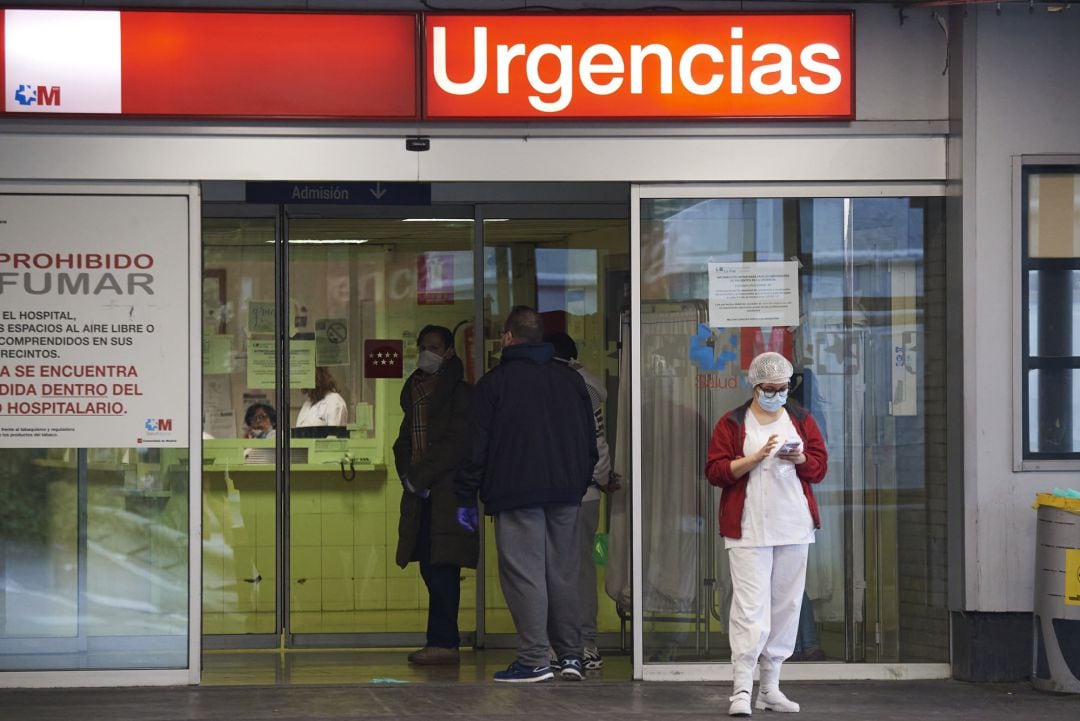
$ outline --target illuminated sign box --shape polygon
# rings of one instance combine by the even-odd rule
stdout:
[[[417,16],[413,14],[380,15],[300,13],[6,10],[2,13],[4,110],[8,113],[113,114],[128,116],[218,117],[415,120],[417,116],[416,59]]]
[[[138,117],[204,117],[399,120],[605,120],[810,119],[851,120],[854,114],[853,18],[852,12],[716,14],[367,14],[66,10],[4,10],[1,17],[4,113],[115,115]]]

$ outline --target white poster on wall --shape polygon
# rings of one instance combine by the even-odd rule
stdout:
[[[799,326],[798,262],[794,261],[765,261],[758,262],[708,263],[709,293],[709,324],[712,328]]]
[[[0,194],[0,447],[76,447],[95,448],[151,446],[184,447],[188,444],[189,308],[189,197],[161,195],[60,195]]]

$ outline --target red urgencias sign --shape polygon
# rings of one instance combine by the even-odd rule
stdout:
[[[423,115],[432,119],[500,119],[807,118],[850,119],[853,115],[853,51],[852,14],[846,12],[810,14],[610,15],[425,15],[425,98]]]

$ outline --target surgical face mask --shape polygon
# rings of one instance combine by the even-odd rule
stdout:
[[[438,372],[444,360],[443,356],[428,350],[420,351],[417,364],[419,369],[424,372],[432,375]]]
[[[788,391],[782,391],[767,395],[764,391],[759,389],[757,393],[757,400],[760,407],[765,411],[771,413],[778,411],[785,405],[788,395]]]

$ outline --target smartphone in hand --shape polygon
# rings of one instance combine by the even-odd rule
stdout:
[[[801,440],[795,439],[793,440],[789,440],[783,443],[778,450],[778,454],[784,454],[797,453],[801,448]]]

